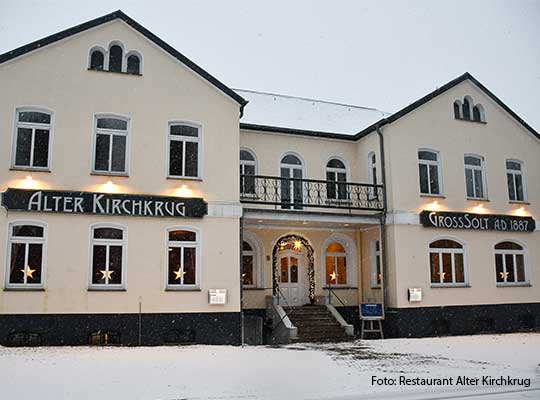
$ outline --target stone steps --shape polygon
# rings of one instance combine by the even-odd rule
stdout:
[[[345,330],[335,319],[325,306],[305,306],[301,307],[292,307],[289,317],[294,326],[298,328],[298,337],[291,340],[291,343],[303,343],[307,342],[318,343],[339,342],[351,340],[353,338],[346,334]]]

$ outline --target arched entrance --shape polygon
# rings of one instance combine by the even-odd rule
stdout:
[[[277,240],[272,252],[273,280],[273,292],[274,296],[279,296],[281,301],[284,299],[289,305],[303,305],[309,302],[313,304],[315,297],[314,254],[313,248],[305,238],[298,235],[290,234],[281,237]]]

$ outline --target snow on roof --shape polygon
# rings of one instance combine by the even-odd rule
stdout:
[[[377,109],[312,99],[292,96],[238,89],[232,89],[249,101],[245,108],[241,123],[321,132],[353,135],[390,114]]]

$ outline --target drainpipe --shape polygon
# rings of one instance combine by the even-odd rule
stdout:
[[[240,217],[239,222],[239,240],[240,244],[239,249],[240,259],[239,263],[240,275],[240,326],[241,346],[244,346],[244,322],[243,301],[244,299],[243,280],[242,276],[243,272],[243,217]]]
[[[383,190],[383,210],[380,217],[381,248],[382,274],[383,300],[383,305],[386,311],[387,307],[387,300],[388,294],[386,282],[387,272],[387,256],[386,233],[387,198],[386,172],[385,155],[384,138],[379,124],[377,124],[375,128],[379,138],[380,152],[381,171]]]

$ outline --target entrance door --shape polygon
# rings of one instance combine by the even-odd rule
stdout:
[[[300,271],[300,256],[297,254],[282,254],[279,259],[280,277],[279,287],[282,297],[284,297],[288,306],[298,306],[304,304],[302,282],[303,280]]]
[[[281,180],[281,200],[283,209],[290,209],[292,204],[294,209],[302,209],[303,197],[303,184],[301,180],[303,177],[302,164],[299,158],[293,155],[287,155],[281,160],[280,171],[281,178],[286,178]]]

